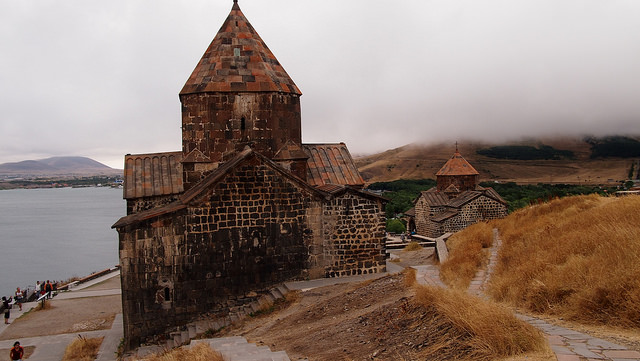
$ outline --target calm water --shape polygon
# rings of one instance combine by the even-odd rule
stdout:
[[[16,287],[33,286],[37,280],[64,280],[74,276],[83,276],[118,264],[118,236],[116,231],[110,228],[126,211],[126,204],[122,197],[122,189],[103,188],[73,188],[0,190],[0,295],[13,295]]]

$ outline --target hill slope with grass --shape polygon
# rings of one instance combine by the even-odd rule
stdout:
[[[633,177],[639,176],[637,163],[640,158],[640,144],[637,137],[617,137],[597,138],[575,137],[565,138],[534,139],[497,143],[470,141],[460,141],[459,146],[460,152],[474,167],[480,174],[480,180],[491,181],[526,183],[567,183],[612,184],[628,178],[629,172],[635,163]],[[455,143],[441,143],[428,145],[412,144],[373,155],[355,158],[356,165],[368,183],[406,179],[435,179],[435,174],[453,154],[455,150]]]
[[[457,234],[449,240],[450,258],[442,267],[442,276],[445,282],[454,287],[463,289],[467,287],[475,271],[486,264],[487,250],[493,239],[493,227],[497,228],[503,241],[499,254],[498,263],[490,284],[489,293],[493,300],[504,302],[525,310],[587,325],[605,325],[640,331],[640,197],[633,196],[617,198],[590,195],[568,197],[518,210],[504,219],[473,226]]]

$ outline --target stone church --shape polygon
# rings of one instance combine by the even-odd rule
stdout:
[[[435,238],[449,232],[457,232],[477,222],[500,218],[507,216],[507,204],[497,192],[491,188],[481,187],[478,183],[479,172],[463,158],[456,147],[455,153],[436,174],[436,187],[422,192],[414,202],[413,214],[417,234],[428,237]]]
[[[125,156],[124,193],[128,214],[114,224],[119,236],[125,347],[129,349],[205,315],[224,318],[235,308],[251,303],[273,286],[288,280],[307,279],[385,272],[385,242],[384,199],[362,190],[364,183],[344,143],[303,144],[301,140],[300,90],[244,16],[235,0],[231,11],[179,94],[182,110],[182,151]]]

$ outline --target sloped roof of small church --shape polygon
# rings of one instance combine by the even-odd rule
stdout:
[[[183,187],[182,152],[172,152],[131,155],[129,154],[125,156],[124,182],[123,197],[129,199],[167,195],[181,193],[184,189]]]
[[[425,191],[421,191],[421,197],[426,201],[429,206],[442,206],[447,205],[449,201],[449,197],[445,193],[437,191],[435,187]]]
[[[303,144],[303,148],[310,158],[307,161],[307,181],[313,186],[318,187],[330,184],[360,187],[364,186],[364,180],[360,174],[344,142],[336,144]]]
[[[449,176],[472,175],[480,175],[470,163],[468,163],[457,150],[454,154],[436,174],[436,176]]]
[[[243,14],[235,0],[232,10],[202,57],[181,91],[181,95],[186,94],[208,92],[276,92],[289,93],[301,95],[300,91],[270,50]]]

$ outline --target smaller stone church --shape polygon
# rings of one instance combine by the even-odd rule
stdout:
[[[481,187],[478,183],[479,172],[465,160],[456,148],[455,153],[436,174],[436,187],[422,192],[414,202],[413,214],[415,223],[416,233],[423,236],[435,238],[449,232],[457,232],[477,222],[501,218],[507,215],[507,202],[492,188]]]

